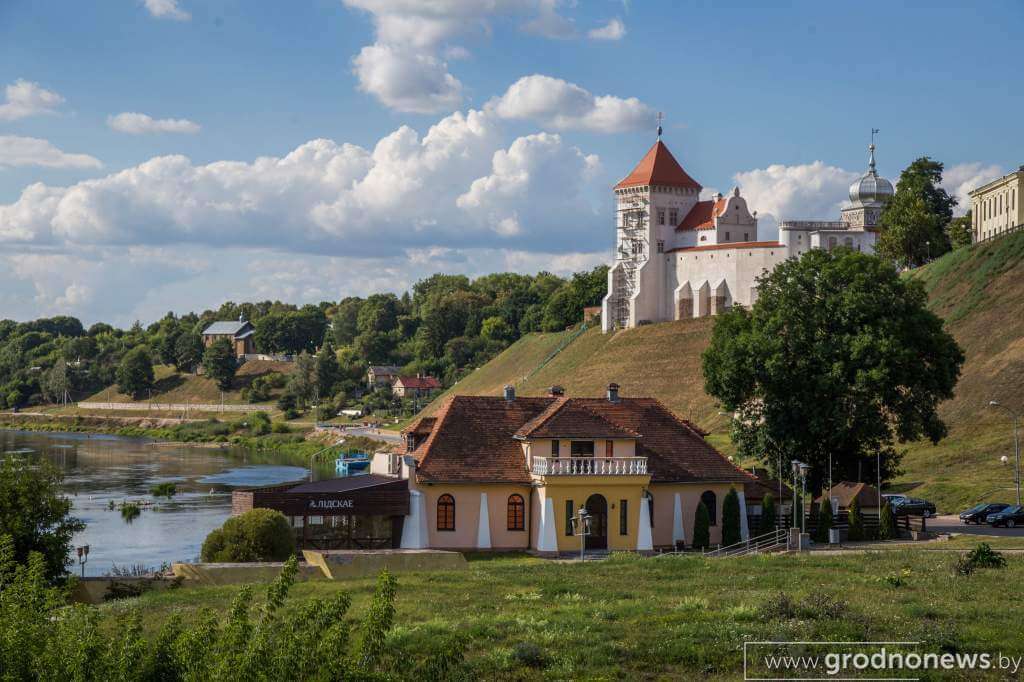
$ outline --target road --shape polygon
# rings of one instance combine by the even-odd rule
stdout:
[[[965,524],[961,523],[958,516],[950,515],[940,515],[927,520],[927,529],[934,532],[957,533],[1011,537],[1024,537],[1024,526],[1011,529],[1003,527],[995,528],[986,524]]]
[[[344,435],[351,436],[362,436],[395,444],[400,443],[402,439],[400,432],[370,427],[349,427],[343,430]]]

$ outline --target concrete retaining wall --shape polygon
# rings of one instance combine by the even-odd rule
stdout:
[[[148,591],[161,591],[177,586],[181,581],[167,578],[131,577],[87,577],[76,579],[71,596],[71,601],[76,603],[100,604],[113,598],[135,596]]]

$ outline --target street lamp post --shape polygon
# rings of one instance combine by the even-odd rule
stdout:
[[[995,400],[991,400],[989,406],[1002,409],[1011,415],[1013,419],[1015,460],[1015,482],[1017,505],[1021,504],[1020,452],[1019,429],[1020,415],[1004,405]]]
[[[804,463],[800,463],[801,483],[801,532],[802,534],[806,532],[806,515],[803,510],[804,502],[806,495],[806,477],[810,466]]]
[[[76,551],[81,571],[81,575],[84,579],[84,567],[87,562],[90,549],[89,545],[76,547]]]

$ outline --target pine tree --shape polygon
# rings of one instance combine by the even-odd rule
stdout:
[[[848,517],[848,540],[853,541],[862,541],[865,537],[864,526],[864,522],[859,503],[855,497],[850,505],[847,515]]]
[[[815,541],[825,543],[829,542],[829,532],[833,525],[833,517],[832,508],[830,500],[823,496],[820,506],[817,518],[816,534]]]
[[[879,522],[879,539],[884,540],[892,539],[896,537],[896,521],[890,504],[887,500],[883,505],[881,510]]]
[[[730,488],[723,501],[722,514],[722,544],[726,546],[741,542],[741,529],[740,508],[738,495],[735,488]]]
[[[692,547],[695,549],[707,549],[710,545],[710,518],[708,510],[704,503],[700,502],[696,510],[693,535]]]
[[[760,534],[768,533],[776,529],[777,524],[775,503],[774,498],[770,492],[764,496],[762,503],[762,510],[758,532]]]

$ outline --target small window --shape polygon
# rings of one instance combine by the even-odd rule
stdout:
[[[657,253],[664,253],[664,250],[665,244],[663,240],[658,240],[657,243]]]
[[[725,232],[725,239],[726,241],[730,241],[731,237],[730,232],[726,231],[728,232]]]
[[[648,505],[649,519],[650,525],[653,529],[655,516],[654,513],[654,503],[653,496],[649,491],[646,495],[646,501]]]
[[[594,441],[571,441],[571,456],[576,457],[592,457],[594,454]]]
[[[507,509],[507,529],[510,531],[523,531],[525,528],[525,505],[523,497],[518,494],[513,494],[508,498]]]
[[[709,490],[704,492],[701,496],[701,501],[707,509],[709,516],[711,526],[717,526],[716,505],[716,496],[714,492]]]
[[[614,456],[614,440],[605,440],[605,456],[610,458]]]
[[[678,222],[678,213],[677,209],[670,209],[669,214],[669,221],[671,225],[676,225]]]
[[[744,233],[743,239],[745,240],[743,241],[749,241],[749,233]]]
[[[551,457],[558,457],[560,450],[560,440],[551,440]]]
[[[572,536],[573,534],[572,521],[575,514],[574,504],[572,500],[566,500],[565,505],[565,536]]]
[[[455,502],[453,497],[449,494],[444,494],[438,499],[437,506],[437,531],[455,531]]]
[[[628,535],[628,500],[624,499],[620,500],[619,519],[619,535]]]
[[[658,217],[658,225],[665,225],[665,209],[658,209],[657,213]]]

